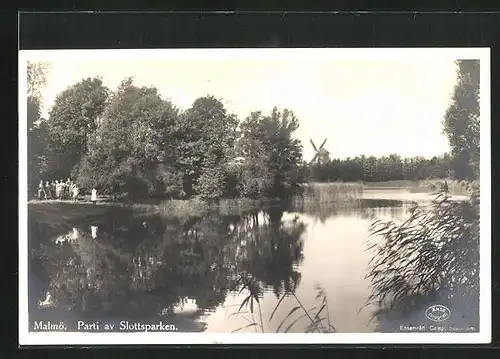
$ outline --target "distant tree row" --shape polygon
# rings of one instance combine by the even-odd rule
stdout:
[[[313,181],[367,181],[372,182],[394,180],[416,180],[451,177],[463,181],[473,182],[479,180],[480,138],[480,65],[479,60],[457,60],[456,64],[457,68],[457,81],[452,95],[450,104],[442,120],[443,132],[448,138],[452,153],[430,159],[418,158],[401,158],[398,154],[379,158],[362,156],[343,160],[334,160],[323,165],[315,164],[310,169],[310,176]]]
[[[374,182],[398,180],[418,180],[438,178],[448,178],[453,176],[453,171],[451,165],[452,158],[448,153],[441,156],[428,159],[422,157],[406,158],[393,154],[393,155],[381,157],[373,157],[359,156],[354,158],[336,159],[324,164],[315,164],[311,166],[310,176],[311,180],[320,182],[339,181],[359,181]]]
[[[29,147],[29,183],[32,193],[40,180],[74,178],[83,189],[98,188],[101,193],[127,194],[132,197],[141,197],[154,195],[186,198],[197,195],[208,201],[215,201],[222,197],[242,196],[252,198],[293,196],[303,181],[300,169],[302,161],[302,148],[300,142],[292,137],[299,125],[298,120],[291,111],[274,108],[268,116],[255,111],[241,122],[226,110],[222,102],[211,95],[196,99],[191,108],[181,111],[170,102],[161,98],[156,88],[135,86],[131,78],[124,79],[114,93],[104,86],[100,78],[87,78],[68,88],[58,95],[47,119],[40,118],[40,102],[36,96],[28,97]],[[30,68],[36,75],[38,68]]]

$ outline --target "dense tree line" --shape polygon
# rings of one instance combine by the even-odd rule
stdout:
[[[364,156],[359,156],[354,158],[336,159],[324,164],[315,164],[311,166],[310,176],[312,180],[321,182],[338,181],[359,181],[374,182],[398,180],[416,180],[446,178],[453,177],[452,164],[452,160],[451,155],[447,154],[429,159],[421,157],[403,158],[398,155],[394,154],[389,156],[377,157],[372,156],[368,157]]]
[[[307,166],[302,160],[302,144],[292,136],[299,126],[298,118],[288,109],[280,111],[276,108],[269,114],[254,112],[242,121],[225,109],[221,101],[212,96],[197,98],[189,109],[182,111],[169,101],[162,99],[155,87],[135,86],[131,77],[126,79],[114,91],[104,86],[100,78],[87,78],[69,87],[58,95],[47,119],[41,118],[41,93],[46,80],[46,66],[32,62],[28,66],[28,183],[30,193],[34,193],[39,181],[73,178],[83,190],[95,187],[102,193],[121,193],[139,197],[155,195],[165,195],[177,198],[188,198],[196,194],[209,201],[216,201],[222,197],[246,196],[251,198],[285,196],[295,193],[306,177],[314,181],[364,181],[413,180],[452,177],[462,180],[477,179],[479,168],[479,62],[459,61],[458,82],[450,106],[443,119],[444,131],[450,142],[453,152],[432,159],[416,158],[402,158],[396,154],[379,158],[363,156],[341,160],[335,159],[326,164]]]
[[[100,78],[87,78],[68,88],[58,95],[47,119],[40,118],[40,102],[34,102],[28,115],[30,123],[38,123],[31,132],[30,143],[29,185],[32,193],[40,180],[74,178],[82,189],[96,188],[102,193],[126,194],[132,197],[144,197],[154,195],[185,198],[197,195],[210,202],[220,198],[242,196],[254,198],[286,196],[296,191],[303,180],[301,168],[302,158],[301,143],[292,137],[298,126],[298,120],[291,111],[274,108],[268,116],[256,111],[240,122],[235,115],[228,113],[221,101],[212,96],[197,98],[189,109],[182,111],[169,101],[162,99],[155,87],[136,86],[131,78],[124,79],[115,92],[105,87]]]

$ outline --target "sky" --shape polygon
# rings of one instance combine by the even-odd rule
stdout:
[[[58,93],[86,77],[100,76],[106,86],[114,90],[125,77],[133,76],[135,84],[156,87],[164,99],[169,99],[177,106],[184,109],[189,107],[197,97],[210,94],[222,100],[228,110],[243,119],[256,109],[268,114],[274,106],[291,109],[299,119],[300,126],[294,136],[303,142],[305,160],[311,159],[315,153],[308,140],[312,138],[318,147],[327,138],[325,146],[333,158],[353,157],[361,154],[380,156],[395,153],[405,156],[420,156],[429,157],[440,155],[449,150],[449,144],[442,132],[441,120],[449,104],[456,80],[456,68],[453,60],[437,58],[421,59],[332,59],[313,56],[296,58],[292,57],[270,60],[237,58],[221,59],[170,59],[148,60],[73,59],[55,58],[50,63],[50,70],[44,92],[44,115],[46,116]]]

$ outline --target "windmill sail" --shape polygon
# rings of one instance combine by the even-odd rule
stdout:
[[[310,166],[318,157],[318,153],[316,153],[313,158],[309,163]]]
[[[310,141],[310,142],[315,151],[318,152],[318,150],[315,145],[313,141],[312,140],[311,138]]]
[[[316,153],[312,159],[309,163],[309,165],[312,165],[316,160],[319,164],[329,162],[329,152],[325,149],[323,147],[328,139],[325,138],[318,150],[312,139],[310,139],[310,142],[312,146]]]

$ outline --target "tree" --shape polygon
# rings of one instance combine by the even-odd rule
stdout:
[[[226,183],[227,171],[226,165],[234,156],[234,148],[237,135],[238,120],[234,115],[228,114],[222,103],[213,96],[207,96],[196,99],[191,108],[181,115],[176,125],[175,140],[176,166],[183,176],[184,190],[187,195],[200,194],[204,197],[214,199],[219,198],[225,188],[218,188]]]
[[[364,164],[363,171],[363,176],[366,182],[367,181],[374,181],[376,180],[377,166],[377,159],[373,156],[369,156],[366,160]]]
[[[197,193],[201,196],[201,198],[209,203],[217,202],[225,193],[226,184],[227,180],[227,175],[225,171],[219,166],[212,168],[208,167],[203,169],[203,171],[198,178],[196,182],[195,189]]]
[[[48,124],[50,133],[51,146],[53,154],[53,175],[59,177],[64,178],[77,173],[80,162],[86,152],[88,139],[96,130],[98,126],[109,99],[109,91],[103,84],[101,78],[87,78],[68,88],[58,95],[53,106],[50,111]]]
[[[28,98],[36,99],[39,103],[41,107],[42,96],[42,92],[47,82],[47,77],[50,67],[47,62],[31,62],[31,61],[27,63],[27,84]]]
[[[285,108],[282,113],[275,107],[269,116],[263,116],[261,112],[254,112],[241,124],[242,136],[239,145],[239,150],[245,161],[242,172],[242,181],[240,185],[242,195],[252,197],[278,197],[285,198],[297,192],[299,185],[303,181],[301,168],[302,158],[302,147],[300,141],[292,137],[293,132],[297,130],[299,125],[298,120],[292,112]]]
[[[47,159],[48,155],[47,144],[48,136],[46,124],[41,117],[42,107],[42,91],[46,84],[49,67],[47,63],[28,62],[27,67],[27,122],[28,132],[27,136],[28,156],[28,187],[30,194],[34,193],[37,183],[41,180],[47,170]]]
[[[80,185],[88,188],[96,186],[105,192],[127,192],[132,195],[141,196],[155,193],[160,181],[163,188],[172,188],[173,183],[164,183],[164,181],[176,181],[180,179],[173,173],[169,172],[173,159],[170,149],[173,127],[177,119],[178,111],[170,102],[162,100],[156,88],[134,86],[131,79],[126,79],[121,84],[103,114],[103,121],[97,128],[96,132],[89,137],[88,149],[81,166],[78,180]]]
[[[450,106],[447,110],[443,120],[444,132],[448,137],[452,150],[453,159],[452,164],[455,175],[458,179],[467,180],[473,180],[478,178],[479,174],[479,157],[480,151],[479,146],[480,140],[479,127],[480,121],[479,117],[480,113],[479,105],[480,87],[480,69],[479,60],[459,60],[457,63],[457,73],[458,81],[455,87]]]

